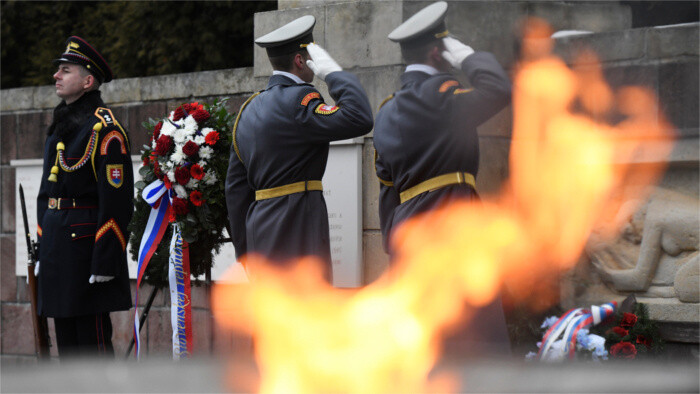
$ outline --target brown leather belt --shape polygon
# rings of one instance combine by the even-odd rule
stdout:
[[[97,204],[95,200],[89,199],[83,199],[61,198],[48,198],[48,209],[64,210],[67,209],[86,209],[97,208]]]

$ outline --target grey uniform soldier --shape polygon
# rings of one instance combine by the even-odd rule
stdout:
[[[475,183],[479,160],[478,136],[475,128],[509,104],[511,95],[511,86],[508,76],[491,53],[475,51],[448,35],[444,20],[447,10],[446,2],[437,2],[423,9],[392,31],[387,38],[400,44],[403,56],[408,64],[406,71],[401,77],[402,88],[387,99],[378,112],[375,123],[374,144],[376,151],[376,171],[381,183],[379,205],[380,222],[385,248],[391,253],[391,233],[400,223],[422,212],[431,210],[454,199],[478,199]],[[470,336],[475,342],[492,344],[507,351],[509,343],[501,304],[500,300],[484,309],[474,320],[479,322],[470,328]],[[463,73],[472,85],[472,89],[465,89],[449,71],[453,67]]]
[[[238,259],[248,253],[257,253],[280,264],[302,256],[317,256],[325,265],[327,280],[331,279],[331,266],[328,217],[321,182],[326,166],[330,142],[361,136],[371,131],[373,124],[371,108],[365,92],[355,76],[345,71],[320,47],[313,43],[312,32],[316,19],[308,14],[256,40],[256,44],[266,49],[274,71],[266,89],[253,95],[241,108],[233,132],[233,140],[226,182],[226,196],[233,241]],[[327,83],[329,92],[337,104],[328,106],[311,83],[314,74]]]

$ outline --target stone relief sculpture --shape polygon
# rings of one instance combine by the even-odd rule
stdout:
[[[628,220],[622,234],[617,240],[605,242],[597,242],[593,236],[587,250],[592,263],[605,283],[617,292],[633,292],[644,297],[663,298],[675,298],[686,303],[700,303],[700,256],[699,250],[700,216],[700,202],[698,198],[667,189],[658,188],[646,206],[631,215],[621,210],[620,215],[627,216]]]

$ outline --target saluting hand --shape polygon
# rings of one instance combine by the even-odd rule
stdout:
[[[89,279],[89,283],[92,284],[98,282],[96,283],[106,282],[111,280],[115,278],[113,277],[115,276],[90,275],[92,276]]]
[[[312,59],[306,61],[307,66],[311,69],[316,76],[325,81],[325,77],[332,72],[341,71],[343,70],[324,49],[314,43],[310,43],[306,48],[311,58]]]
[[[458,69],[461,68],[461,63],[470,55],[474,53],[474,50],[469,46],[464,44],[458,40],[452,37],[447,37],[443,38],[443,42],[446,49],[447,50],[442,52],[443,58],[449,62],[453,67]]]

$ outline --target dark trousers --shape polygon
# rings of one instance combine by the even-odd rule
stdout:
[[[100,314],[63,318],[54,318],[55,325],[56,339],[60,359],[76,357],[114,357],[114,350],[112,344],[112,325],[109,313],[104,313]]]

